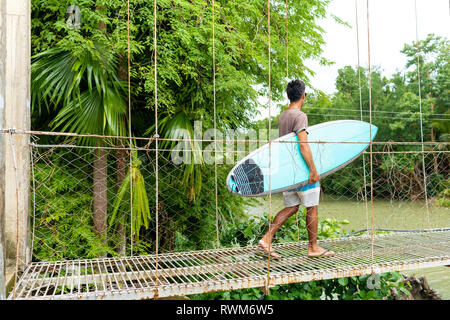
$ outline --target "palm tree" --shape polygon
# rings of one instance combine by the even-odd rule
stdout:
[[[38,108],[39,113],[44,104],[48,109],[53,108],[59,112],[50,124],[56,129],[67,132],[122,136],[128,136],[127,124],[127,107],[124,101],[126,85],[124,81],[120,81],[117,75],[117,58],[101,44],[93,43],[89,49],[80,50],[76,54],[63,48],[56,47],[41,53],[33,57],[31,87],[33,102],[33,108]],[[99,147],[94,154],[93,169],[94,188],[93,201],[94,210],[93,214],[94,230],[98,236],[106,243],[107,221],[107,166],[107,151],[102,148],[104,141],[99,139],[89,138],[82,138],[81,143],[92,146]],[[133,184],[133,188],[144,188],[143,184]],[[120,177],[118,183],[122,183],[124,175],[121,169]],[[148,202],[139,204],[148,208]],[[149,216],[149,210],[144,212]]]

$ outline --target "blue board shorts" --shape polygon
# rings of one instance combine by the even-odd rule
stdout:
[[[305,207],[311,207],[319,205],[320,191],[320,185],[319,181],[314,184],[310,184],[288,191],[283,192],[284,202],[285,207],[291,207],[299,205],[300,203]]]

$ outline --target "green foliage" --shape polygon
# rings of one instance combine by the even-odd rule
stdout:
[[[215,292],[189,296],[194,300],[322,300],[379,300],[392,299],[391,289],[394,288],[408,295],[411,294],[406,285],[401,281],[401,275],[397,272],[385,273],[379,275],[379,284],[378,288],[369,289],[367,284],[370,280],[368,275],[362,276],[355,276],[343,278],[307,282],[273,286],[270,290],[269,295],[265,295],[264,291],[259,288]]]
[[[224,226],[220,233],[221,238],[220,241],[223,246],[245,246],[256,245],[258,241],[267,230],[269,224],[267,211],[263,216],[258,216],[244,217],[234,223]],[[306,225],[306,209],[298,213],[298,217],[295,215],[288,219],[276,234],[273,240],[279,242],[285,242],[301,240],[308,240]],[[346,220],[340,221],[334,218],[319,219],[318,234],[318,239],[334,238],[344,235],[341,226],[350,223]],[[298,227],[297,224],[297,217],[298,219]]]
[[[35,194],[35,224],[34,257],[38,260],[51,260],[74,259],[81,257],[94,258],[106,253],[115,254],[112,249],[97,238],[92,227],[92,210],[91,206],[92,196],[88,190],[92,183],[76,168],[82,164],[75,160],[70,168],[61,165],[55,160],[55,165],[50,167],[40,163],[35,165],[35,181],[45,182],[45,187],[40,188]]]
[[[126,117],[122,81],[127,69],[126,59],[128,43],[127,26],[127,3],[119,0],[78,0],[70,1],[32,0],[32,43],[35,59],[33,73],[33,129],[48,130],[53,125],[61,129],[85,133],[106,133],[119,134],[118,130],[126,130]],[[175,138],[178,129],[190,129],[194,120],[202,120],[206,128],[211,128],[213,123],[212,22],[211,2],[182,0],[175,1],[163,0],[157,3],[158,99],[160,134],[162,138]],[[217,122],[220,129],[248,127],[257,111],[258,97],[267,93],[268,51],[267,3],[255,0],[219,0],[215,7],[215,40]],[[167,239],[167,248],[183,247],[189,243],[196,247],[204,247],[200,239],[209,244],[213,241],[214,216],[204,208],[211,210],[211,193],[202,194],[201,190],[211,190],[211,170],[201,162],[182,165],[183,170],[173,170],[178,176],[162,177],[161,196],[170,191],[165,185],[175,186],[184,193],[179,200],[162,196],[162,223],[176,234],[176,239]],[[153,0],[132,0],[130,22],[132,131],[137,135],[153,135],[155,123],[153,109],[155,102],[153,23]],[[303,67],[306,59],[315,59],[326,65],[328,61],[320,57],[324,41],[317,20],[326,16],[327,0],[310,0],[290,3],[290,15],[297,18],[289,20],[289,59],[291,76],[306,79],[312,71]],[[285,85],[285,47],[286,39],[284,2],[273,2],[271,10],[271,46],[272,70],[271,89],[274,100],[282,97]],[[222,223],[226,224],[232,216],[241,214],[244,201],[228,198],[228,190],[219,190],[227,204],[220,202],[219,215]],[[80,29],[71,29],[66,23],[66,9],[69,3],[81,7],[82,20]],[[198,235],[185,233],[192,225],[199,226]],[[144,177],[151,191],[154,186],[153,177]],[[42,101],[52,106],[47,108],[37,108]],[[149,197],[149,207],[153,208],[153,197]],[[149,230],[145,237],[154,237]],[[166,168],[176,169],[169,163]]]
[[[132,209],[132,218],[133,226],[132,224],[133,235],[135,236],[135,240],[139,240],[139,233],[142,227],[148,229],[151,216],[148,199],[143,176],[139,168],[141,162],[138,158],[135,150],[132,154],[132,165],[119,188],[119,189],[113,203],[113,210],[109,218],[109,224],[114,225],[118,211],[121,207],[125,207],[126,212],[130,212],[130,201],[128,201],[131,197]],[[130,225],[131,221],[126,221],[126,215],[122,215],[120,218],[120,223]],[[127,203],[124,206],[123,203]]]
[[[450,207],[450,188],[447,187],[447,188],[440,193],[438,197],[439,205],[443,207]]]
[[[210,2],[182,0],[175,1],[163,0],[158,2],[157,15],[158,84],[158,102],[161,121],[165,117],[171,117],[181,107],[191,120],[202,119],[210,127],[213,102],[212,73],[212,7]],[[217,119],[221,127],[244,127],[249,125],[251,117],[257,113],[258,97],[267,93],[268,44],[267,3],[256,0],[241,0],[235,1],[221,0],[215,3],[215,38]],[[89,0],[60,1],[46,0],[32,0],[32,31],[33,55],[57,47],[63,48],[77,56],[90,52],[94,56],[99,54],[93,44],[101,43],[110,57],[118,58],[118,64],[126,69],[125,58],[128,44],[127,33],[127,3],[119,0],[97,1]],[[143,115],[136,120],[137,129],[141,134],[153,124],[151,113],[145,111],[155,105],[153,22],[153,0],[132,0],[130,4],[131,53],[132,65],[133,107],[135,114]],[[290,16],[297,18],[289,20],[289,70],[291,76],[306,79],[313,73],[305,65],[304,60],[315,59],[326,65],[330,62],[320,56],[324,42],[322,35],[323,31],[317,24],[317,20],[326,16],[327,0],[310,0],[290,3]],[[285,88],[285,70],[286,54],[285,49],[286,39],[284,2],[272,2],[271,15],[271,47],[272,69],[271,89],[274,100],[281,98]],[[80,29],[70,29],[66,22],[66,9],[69,3],[81,7],[82,21]],[[336,17],[337,23],[343,23]]]
[[[189,194],[185,192],[186,186],[180,178],[181,168],[162,156],[159,163],[161,169],[158,182],[159,190],[159,239],[161,251],[176,251],[200,249],[209,249],[217,246],[216,213],[214,165],[196,164],[196,166],[201,166],[203,188],[208,192],[202,192],[194,198]],[[240,219],[244,216],[245,208],[249,202],[248,198],[237,197],[230,193],[224,184],[218,184],[218,198],[217,209],[219,229],[219,235],[229,225]],[[151,158],[141,157],[143,168],[142,172],[146,187],[150,210],[155,209],[155,179],[153,163]],[[154,243],[155,238],[156,220],[151,219],[148,230],[142,230],[140,239],[148,243]],[[231,167],[227,166],[217,166],[217,181],[224,181]]]
[[[56,110],[57,114],[50,125],[63,131],[67,132],[98,134],[108,134],[125,136],[127,132],[126,121],[126,106],[123,99],[124,87],[117,77],[115,60],[104,53],[108,51],[103,46],[95,45],[90,49],[95,51],[80,52],[76,55],[66,49],[52,48],[33,57],[31,77],[31,86],[34,113],[42,114],[41,102],[44,101],[47,107],[47,113]],[[83,140],[92,144],[92,140]]]

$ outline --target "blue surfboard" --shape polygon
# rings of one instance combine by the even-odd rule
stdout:
[[[309,179],[309,169],[300,152],[297,133],[290,133],[272,141],[269,158],[269,144],[266,144],[252,152],[237,163],[229,173],[226,182],[228,189],[234,194],[253,197],[269,195],[269,175],[271,179],[270,184],[271,193],[274,194],[300,187],[307,184]],[[337,120],[314,125],[308,128],[308,142],[313,156],[313,160],[320,177],[323,178],[344,167],[356,159],[369,145],[376,135],[378,128],[373,125],[370,131],[370,123],[354,120]],[[332,142],[330,143],[313,143],[315,142]]]

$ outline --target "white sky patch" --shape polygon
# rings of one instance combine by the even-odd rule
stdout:
[[[380,67],[383,75],[389,77],[397,71],[403,70],[406,63],[406,57],[400,52],[406,43],[410,44],[416,40],[415,0],[371,0],[369,3],[370,45],[371,65]],[[306,61],[307,65],[317,73],[311,80],[312,86],[329,94],[335,93],[335,82],[339,69],[347,65],[356,67],[358,62],[357,50],[355,0],[333,0],[328,7],[328,17],[318,23],[327,31],[324,35],[325,44],[323,56],[336,63],[331,66],[321,66],[315,61]],[[425,39],[429,33],[444,37],[450,38],[450,5],[449,0],[417,0],[418,40]],[[357,0],[358,8],[359,40],[359,49],[360,63],[362,67],[368,67],[367,13],[366,0]],[[255,120],[263,119],[268,116],[267,97],[261,97],[260,103],[265,106],[260,108],[260,115]],[[338,24],[330,17],[331,13],[350,24],[351,28]],[[276,116],[279,112],[274,101],[271,110],[271,115]]]

